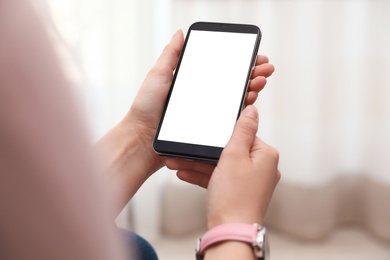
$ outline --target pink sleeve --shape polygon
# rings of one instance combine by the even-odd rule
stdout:
[[[87,135],[83,122],[71,91],[65,79],[43,26],[28,1],[16,0],[2,0],[0,4],[0,259],[122,259],[122,249],[119,245],[116,235],[110,201],[106,194],[101,175],[97,173],[90,153]]]

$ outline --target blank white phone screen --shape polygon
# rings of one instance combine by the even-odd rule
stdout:
[[[237,118],[248,73],[250,69],[253,52],[256,42],[256,35],[247,33],[216,32],[192,30],[189,37],[176,80],[158,137],[159,140],[219,147],[224,147],[230,138]]]

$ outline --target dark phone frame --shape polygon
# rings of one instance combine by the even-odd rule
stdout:
[[[153,143],[154,150],[161,156],[172,157],[203,161],[214,162],[218,161],[223,150],[223,147],[217,147],[194,144],[160,140],[158,138],[160,131],[175,83],[177,75],[179,72],[182,59],[192,30],[214,31],[219,32],[246,33],[257,35],[256,42],[254,47],[250,65],[248,71],[246,82],[243,90],[240,107],[239,106],[236,120],[244,107],[246,94],[251,74],[254,67],[262,35],[260,29],[256,25],[246,24],[218,23],[212,22],[197,22],[191,25],[186,36],[183,48],[178,61],[171,85],[156,132]]]

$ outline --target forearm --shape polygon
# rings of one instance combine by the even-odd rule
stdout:
[[[184,38],[182,32],[178,31],[173,37],[171,41],[166,47],[154,66],[147,75],[129,111],[122,121],[117,125],[97,143],[96,147],[100,154],[107,174],[110,180],[112,189],[118,204],[118,212],[122,209],[146,180],[151,175],[165,164],[161,157],[156,154],[152,147],[152,141],[154,137],[157,124],[163,108],[166,97],[170,87],[174,69],[176,65],[184,42]]]
[[[152,148],[152,139],[148,136],[154,136],[153,129],[142,128],[137,126],[136,122],[125,117],[122,121],[113,128],[97,142],[96,146],[99,156],[99,161],[103,166],[105,174],[108,176],[110,188],[117,202],[117,213],[119,213],[142,185],[153,173],[163,166],[163,161],[157,157]]]

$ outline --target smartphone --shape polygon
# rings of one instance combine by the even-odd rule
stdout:
[[[229,140],[233,131],[235,123],[244,107],[248,84],[255,64],[261,37],[261,30],[256,25],[204,22],[197,22],[191,25],[187,33],[183,48],[174,73],[172,82],[153,143],[154,150],[162,156],[166,156],[214,162],[218,161],[223,149]]]

